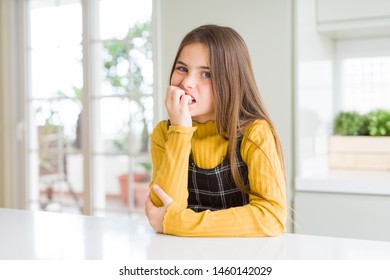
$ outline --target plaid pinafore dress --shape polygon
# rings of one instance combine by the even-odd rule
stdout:
[[[221,164],[214,168],[210,169],[204,169],[197,166],[190,155],[189,161],[188,182],[188,189],[189,193],[188,202],[188,207],[196,212],[200,212],[206,210],[215,210],[226,209],[232,207],[245,205],[249,203],[249,195],[239,189],[234,182],[231,172],[228,157],[225,157]],[[237,165],[240,175],[244,182],[245,186],[249,187],[248,173],[248,169],[240,154],[241,138],[237,144]]]

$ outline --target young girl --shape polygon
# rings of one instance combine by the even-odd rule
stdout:
[[[157,232],[182,236],[275,236],[284,232],[287,213],[285,171],[281,146],[278,136],[261,99],[256,84],[246,44],[238,33],[231,28],[212,25],[205,25],[197,28],[186,35],[179,47],[172,69],[165,104],[169,117],[169,121],[162,121],[155,127],[151,137],[151,153],[153,169],[150,198],[146,202],[146,214],[151,225]]]

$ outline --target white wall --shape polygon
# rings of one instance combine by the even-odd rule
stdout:
[[[195,1],[185,0],[154,0],[154,16],[156,32],[160,37],[156,38],[158,48],[154,52],[156,56],[155,64],[155,89],[159,96],[155,104],[159,107],[156,112],[159,119],[165,117],[163,103],[165,92],[168,82],[170,69],[179,44],[184,35],[197,26],[210,23],[230,26],[237,30],[247,43],[252,59],[255,75],[263,98],[278,129],[281,139],[285,154],[288,179],[291,183],[293,169],[292,162],[292,128],[293,124],[292,76],[292,1],[286,0],[278,0],[274,1],[266,0],[199,0]]]
[[[316,19],[316,0],[295,0],[295,46],[296,88],[295,92],[296,100],[296,124],[295,128],[296,144],[296,164],[295,162],[297,176],[303,176],[308,172],[314,169],[322,167],[322,161],[317,161],[316,158],[323,157],[327,154],[327,142],[328,132],[333,116],[334,64],[334,46],[333,39],[324,35],[319,34],[317,30]]]

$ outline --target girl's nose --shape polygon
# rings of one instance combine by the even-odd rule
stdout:
[[[181,84],[184,89],[193,89],[195,87],[196,83],[196,79],[194,77],[188,76],[186,77],[182,80]]]

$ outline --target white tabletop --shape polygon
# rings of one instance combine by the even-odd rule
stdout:
[[[5,209],[0,209],[0,259],[16,260],[21,259],[70,259],[74,260],[87,259],[132,259],[136,260],[149,259],[183,260],[208,259],[267,259],[271,260],[288,259],[390,259],[390,242],[373,241],[291,234],[285,234],[279,237],[239,238],[187,238],[163,235],[154,233],[145,220],[139,217],[113,218],[103,218],[66,214]]]

